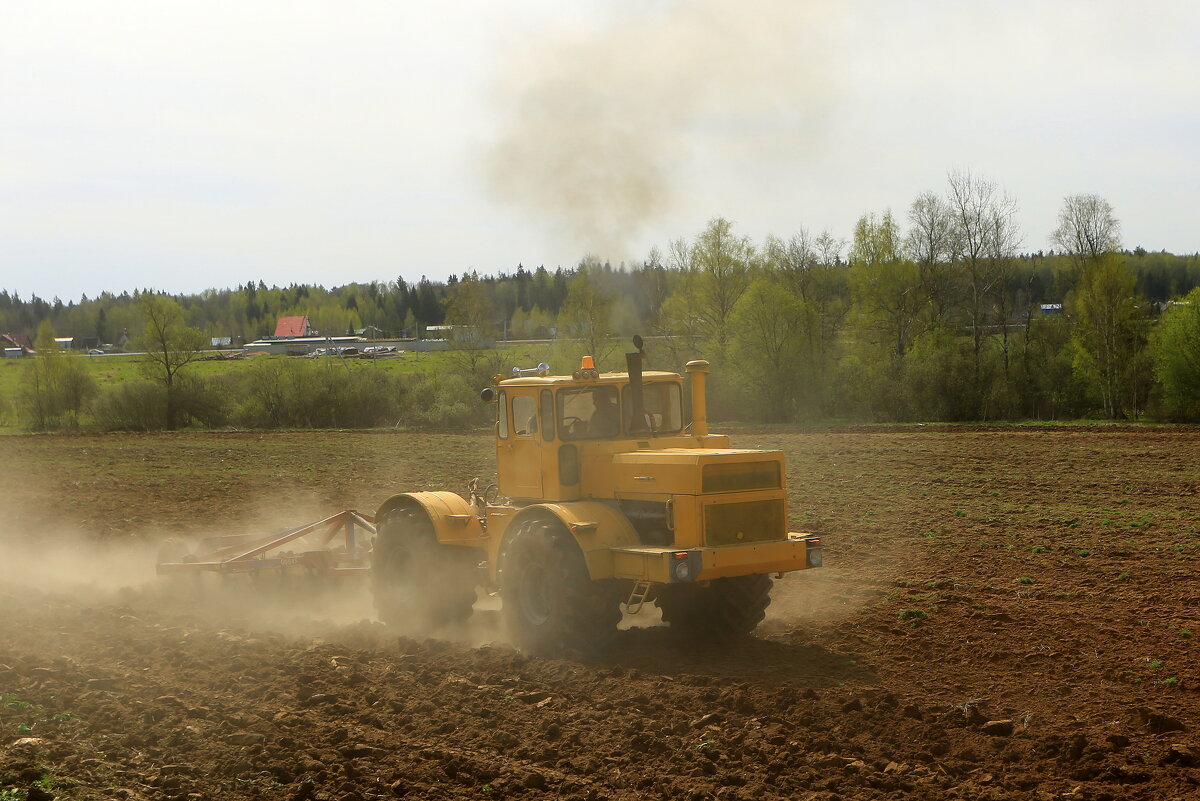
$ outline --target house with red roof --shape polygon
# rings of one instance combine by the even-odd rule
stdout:
[[[291,338],[312,336],[314,333],[309,324],[309,318],[306,316],[289,316],[278,318],[276,327],[274,337],[279,338]]]
[[[7,333],[5,334],[0,334],[0,346],[3,350],[3,354],[8,357],[28,355],[35,352],[32,341],[28,334],[19,334]]]

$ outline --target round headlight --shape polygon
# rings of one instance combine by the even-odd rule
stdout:
[[[690,577],[690,566],[687,560],[678,560],[674,566],[674,575],[677,581],[687,581]]]

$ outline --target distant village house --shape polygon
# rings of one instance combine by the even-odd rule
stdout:
[[[18,334],[8,333],[0,335],[0,343],[3,347],[3,354],[5,358],[19,358],[33,353],[34,351],[30,337],[26,334]]]
[[[313,336],[317,333],[310,327],[308,316],[289,316],[278,318],[275,331],[274,338],[296,338]]]

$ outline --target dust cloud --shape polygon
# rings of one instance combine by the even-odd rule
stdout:
[[[502,640],[498,600],[481,593],[473,615],[465,624],[432,629],[414,624],[385,626],[377,621],[367,573],[341,577],[314,576],[302,567],[232,575],[199,570],[159,576],[156,566],[160,559],[180,560],[184,554],[203,555],[202,534],[239,534],[265,538],[283,532],[277,521],[292,518],[295,526],[329,516],[328,507],[319,512],[306,508],[312,504],[301,501],[286,511],[272,504],[262,504],[240,521],[229,521],[218,533],[207,529],[182,536],[151,529],[127,537],[99,539],[82,532],[67,530],[42,531],[38,537],[22,537],[10,527],[0,527],[0,550],[5,553],[0,578],[0,608],[7,597],[27,603],[49,598],[68,599],[84,605],[125,607],[133,615],[149,609],[208,627],[263,633],[271,632],[302,639],[344,640],[346,636],[361,637],[364,631],[373,630],[376,636],[436,637],[475,646]],[[319,537],[311,536],[283,547],[297,552],[322,548]]]
[[[4,566],[0,574],[0,590],[13,592],[34,591],[59,594],[69,594],[91,599],[108,598],[119,592],[143,587],[154,580],[155,546],[139,540],[101,542],[74,532],[60,531],[49,534],[42,533],[37,537],[17,536],[16,532],[0,529],[0,546],[4,554]]]
[[[702,146],[705,164],[736,167],[741,159],[773,149],[791,160],[814,144],[834,96],[824,35],[830,19],[828,3],[755,0],[739,3],[704,0],[692,2],[620,4],[601,22],[569,30],[543,31],[510,50],[510,58],[497,72],[498,135],[486,151],[483,169],[494,197],[542,220],[571,247],[605,256],[623,256],[639,230],[670,212]]]

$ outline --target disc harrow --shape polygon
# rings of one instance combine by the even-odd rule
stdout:
[[[226,535],[202,538],[192,553],[176,541],[168,541],[160,551],[156,568],[159,575],[196,573],[239,574],[279,573],[294,568],[306,569],[314,575],[333,576],[365,575],[369,569],[371,540],[376,532],[373,516],[346,510],[319,521],[267,536],[245,535]]]

